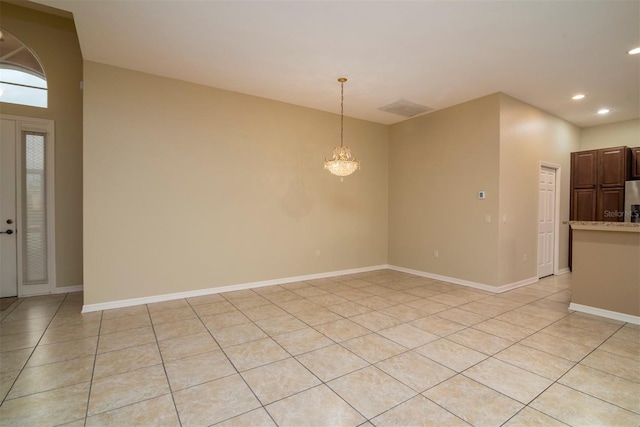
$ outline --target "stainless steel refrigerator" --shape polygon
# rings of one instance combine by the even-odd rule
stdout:
[[[627,222],[640,223],[640,180],[636,181],[626,181],[625,186],[625,198],[624,221]]]

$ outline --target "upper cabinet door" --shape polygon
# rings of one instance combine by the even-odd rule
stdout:
[[[635,147],[630,149],[631,151],[631,174],[630,179],[639,180],[640,178],[640,147]]]
[[[628,154],[627,147],[613,147],[615,148],[600,149],[598,153],[598,180],[601,187],[624,187],[628,174]]]
[[[571,177],[571,181],[572,188],[595,188],[597,184],[598,178],[597,172],[598,170],[598,165],[597,158],[598,150],[592,150],[590,151],[577,152],[572,153],[571,162],[571,169],[572,173]]]

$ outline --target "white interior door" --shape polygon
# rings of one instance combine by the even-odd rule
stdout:
[[[16,201],[16,147],[17,131],[15,121],[2,119],[0,123],[0,248],[0,297],[6,297],[17,296],[18,291],[17,260],[17,243],[16,222],[17,218]]]
[[[539,212],[538,235],[538,277],[540,278],[554,274],[555,244],[555,237],[556,183],[556,170],[542,166],[540,170],[539,189]]]

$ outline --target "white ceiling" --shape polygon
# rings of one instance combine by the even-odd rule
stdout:
[[[85,59],[332,112],[339,112],[339,75],[350,78],[345,85],[345,115],[386,124],[406,119],[377,109],[401,99],[439,109],[500,91],[584,127],[640,117],[640,55],[629,56],[626,51],[640,45],[640,1],[518,1],[315,1],[279,1],[145,0],[40,0],[36,2],[71,12],[75,19],[82,52]],[[613,110],[607,117],[595,114],[603,106]],[[580,102],[569,98],[580,91],[588,96]]]

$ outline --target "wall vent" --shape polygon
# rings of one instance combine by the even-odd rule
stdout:
[[[380,110],[399,115],[405,117],[413,117],[417,115],[431,111],[433,111],[433,108],[418,104],[402,99],[400,100],[388,105],[378,108]]]

